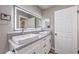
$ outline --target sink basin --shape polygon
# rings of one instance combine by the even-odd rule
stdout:
[[[12,37],[12,41],[15,43],[20,45],[21,44],[28,44],[38,39],[38,34],[28,34],[24,35],[21,35]]]
[[[39,33],[39,38],[40,38],[44,37],[50,33],[50,31],[44,31]]]

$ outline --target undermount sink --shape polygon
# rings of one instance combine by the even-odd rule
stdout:
[[[44,37],[49,34],[50,31],[44,31],[39,33],[39,38]]]
[[[36,40],[37,40],[39,35],[37,34],[28,34],[24,35],[21,35],[12,37],[12,41],[15,43],[20,45],[21,44],[28,44]]]
[[[12,37],[12,41],[18,45],[28,44],[32,42],[41,38],[45,36],[50,32],[48,31],[42,31],[44,32],[40,32],[36,34],[27,34],[23,35],[15,36]]]

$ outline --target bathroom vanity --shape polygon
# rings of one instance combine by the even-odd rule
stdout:
[[[28,34],[25,35],[13,36],[13,38],[9,40],[9,47],[10,51],[12,51],[16,54],[48,54],[51,48],[51,35],[50,31],[42,31],[44,32],[40,32],[37,34],[29,34],[29,38],[27,38]],[[16,41],[17,39],[19,41]],[[19,42],[19,43],[15,43],[18,42]],[[14,39],[15,41],[13,41]],[[31,35],[33,36],[30,36]],[[24,36],[26,37],[23,37]],[[19,37],[20,37],[20,38],[19,39]],[[31,37],[31,38],[30,39],[30,37]],[[20,43],[20,42],[21,42],[22,43]],[[25,44],[25,42],[26,42],[26,43]]]
[[[40,18],[36,16],[33,16],[35,15],[31,13],[26,10],[23,9],[17,6],[14,6],[14,22],[13,20],[14,27],[13,25],[14,29],[14,32],[12,34],[8,34],[12,37],[10,38],[8,38],[9,44],[9,50],[16,54],[48,54],[51,48],[51,34],[50,29],[49,31],[47,27],[49,26],[47,24],[46,28],[43,27],[46,27],[42,25],[42,18]]]

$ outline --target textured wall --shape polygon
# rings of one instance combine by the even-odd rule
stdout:
[[[52,31],[52,46],[54,49],[54,43],[55,45],[54,40],[54,12],[58,10],[66,8],[71,7],[70,5],[58,5],[60,6],[55,6],[47,9],[43,11],[43,19],[49,18],[50,20],[50,24]]]
[[[0,19],[0,53],[3,53],[7,51],[8,49],[7,35],[8,32],[14,32],[13,29],[13,25],[12,27],[13,23],[13,19],[14,21],[13,17],[14,19],[13,14],[13,6],[11,5],[0,5],[0,13],[5,13],[11,15],[11,21],[5,21]],[[38,17],[43,17],[41,15],[41,11],[38,7],[29,5],[20,5],[19,7],[23,8],[23,9],[27,10],[33,14]]]

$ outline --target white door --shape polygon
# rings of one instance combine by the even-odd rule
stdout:
[[[77,53],[77,7],[75,6],[68,8],[56,11],[55,14],[55,51],[56,53],[60,53],[67,54],[65,53],[69,54],[73,53]]]

